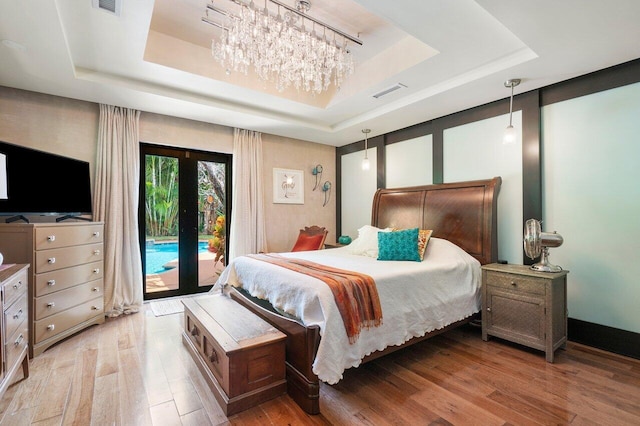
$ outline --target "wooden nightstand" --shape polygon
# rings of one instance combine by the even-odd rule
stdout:
[[[345,244],[335,243],[326,243],[325,241],[324,246],[324,248],[327,249],[343,247],[344,245]]]
[[[533,271],[529,266],[500,264],[490,264],[482,266],[482,338],[486,341],[490,335],[545,351],[547,362],[553,362],[555,350],[566,345],[567,329],[566,278],[568,271],[549,273]]]

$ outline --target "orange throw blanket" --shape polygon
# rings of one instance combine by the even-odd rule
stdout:
[[[351,345],[357,340],[361,329],[382,325],[382,312],[376,286],[373,278],[365,274],[340,269],[304,260],[289,258],[274,254],[256,254],[249,257],[270,263],[301,273],[317,278],[327,284],[332,292],[337,306],[343,320],[346,332]]]

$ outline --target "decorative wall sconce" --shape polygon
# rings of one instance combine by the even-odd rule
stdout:
[[[503,138],[503,144],[509,144],[514,143],[516,139],[516,131],[512,124],[513,99],[514,87],[520,84],[521,80],[519,79],[512,79],[505,81],[504,86],[511,89],[510,103],[509,122],[509,126],[505,130]]]
[[[365,134],[365,154],[364,158],[362,162],[362,170],[366,170],[365,171],[370,169],[370,162],[368,158],[368,134],[372,131],[369,129],[363,129],[361,132]]]
[[[318,187],[320,181],[321,181],[323,169],[322,165],[318,164],[313,168],[312,173],[315,177],[315,184],[313,188],[314,192]]]
[[[323,191],[325,196],[324,199],[323,208],[328,203],[330,199],[331,189],[331,184],[329,181],[325,181],[322,187],[322,191]]]

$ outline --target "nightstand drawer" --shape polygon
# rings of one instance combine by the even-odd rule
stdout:
[[[510,289],[515,291],[541,295],[545,295],[545,288],[544,281],[530,277],[508,273],[504,273],[492,271],[486,271],[486,281],[484,284],[497,287],[504,289]]]

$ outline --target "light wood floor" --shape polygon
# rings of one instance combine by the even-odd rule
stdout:
[[[559,351],[554,364],[547,364],[542,353],[494,339],[483,343],[478,329],[469,327],[453,331],[347,372],[339,385],[321,387],[321,416],[306,416],[286,395],[226,419],[181,341],[182,314],[155,317],[148,309],[140,313],[109,320],[103,325],[92,327],[65,341],[32,360],[30,377],[11,386],[0,402],[0,424],[5,425],[205,425],[234,424],[242,425],[363,424],[369,425],[408,424],[502,425],[561,424],[640,425],[640,362],[569,342],[566,351]]]

